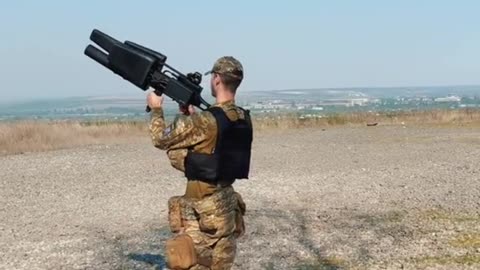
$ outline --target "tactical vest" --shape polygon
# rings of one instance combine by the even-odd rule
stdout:
[[[185,159],[185,176],[190,180],[194,179],[215,184],[220,181],[224,183],[232,183],[237,179],[248,179],[250,165],[251,147],[253,136],[252,126],[249,111],[241,108],[244,111],[245,119],[239,119],[235,121],[230,121],[222,108],[213,106],[207,109],[214,115],[217,125],[217,138],[215,147],[212,154],[195,153],[189,150]]]

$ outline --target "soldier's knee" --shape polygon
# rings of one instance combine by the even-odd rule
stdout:
[[[189,269],[193,266],[197,265],[197,257],[192,238],[187,234],[180,234],[166,241],[165,253],[166,257],[166,264],[169,269]]]

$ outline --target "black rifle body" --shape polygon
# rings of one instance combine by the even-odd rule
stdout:
[[[136,86],[145,91],[152,87],[158,95],[164,94],[183,106],[193,105],[205,111],[210,105],[201,96],[202,88],[200,85],[202,77],[200,73],[196,72],[185,75],[166,64],[167,57],[160,53],[130,41],[121,42],[94,28],[89,38],[107,53],[89,44],[85,49],[84,54]],[[151,110],[147,107],[147,112]]]

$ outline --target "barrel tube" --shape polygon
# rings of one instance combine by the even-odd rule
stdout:
[[[90,39],[97,44],[106,51],[110,52],[112,48],[115,44],[121,43],[121,42],[106,34],[96,29],[94,29],[90,35]]]
[[[86,55],[102,65],[110,69],[109,64],[108,55],[103,52],[97,48],[91,45],[88,45],[85,50],[84,53]]]

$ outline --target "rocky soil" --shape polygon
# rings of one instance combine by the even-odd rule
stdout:
[[[380,126],[373,127],[344,127],[274,131],[255,134],[251,179],[235,182],[235,187],[243,196],[247,205],[247,233],[240,241],[234,269],[480,269],[480,128]],[[183,193],[185,180],[170,166],[165,154],[151,145],[146,137],[126,144],[92,146],[45,152],[0,157],[0,269],[163,269],[163,243],[170,235],[167,222],[167,201],[169,197]]]

